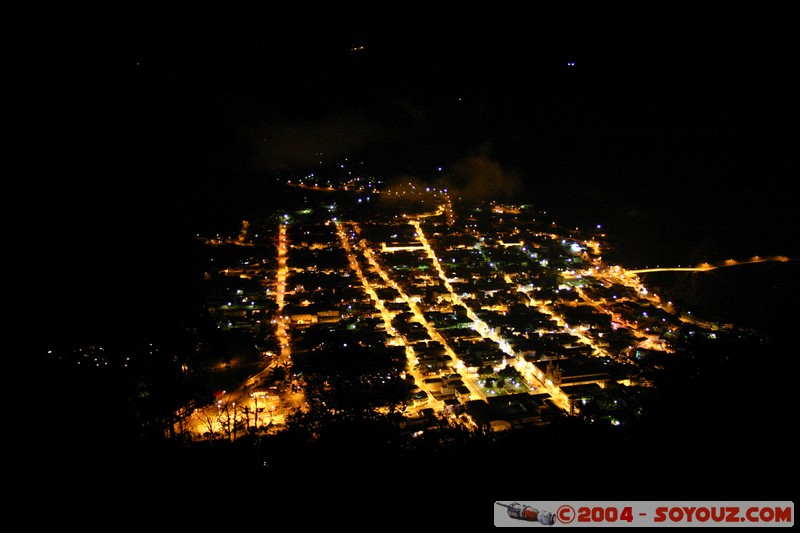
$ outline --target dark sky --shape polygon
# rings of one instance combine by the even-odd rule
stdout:
[[[501,175],[524,184],[525,194],[569,220],[604,222],[644,255],[668,248],[690,261],[730,253],[795,255],[799,241],[793,215],[797,133],[795,16],[788,2],[560,2],[396,3],[157,2],[28,3],[16,19],[10,78],[18,89],[10,99],[22,164],[16,167],[11,193],[23,208],[11,219],[24,237],[26,254],[20,276],[33,276],[53,303],[44,318],[62,318],[66,300],[96,308],[123,279],[147,295],[173,285],[185,266],[183,238],[265,192],[265,177],[304,168],[321,152],[328,158],[363,158],[388,178],[403,174],[434,182],[477,160],[477,178]]]

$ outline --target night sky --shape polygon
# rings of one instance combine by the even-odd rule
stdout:
[[[602,223],[626,250],[628,262],[695,263],[756,255],[798,255],[798,233],[792,212],[797,133],[792,16],[785,2],[733,4],[720,1],[680,7],[673,2],[567,2],[538,2],[523,9],[513,3],[361,5],[290,7],[269,3],[140,5],[85,2],[63,6],[33,4],[19,20],[13,67],[20,91],[11,101],[24,157],[13,184],[25,209],[17,221],[36,250],[47,249],[48,262],[36,274],[48,273],[68,298],[88,294],[94,278],[109,269],[120,269],[135,252],[153,268],[187,236],[241,217],[241,210],[268,209],[268,179],[310,167],[322,152],[327,162],[362,159],[386,180],[408,175],[433,183],[450,180],[457,165],[478,160],[522,186],[523,196],[551,211],[557,220],[578,225]],[[77,280],[79,287],[64,289],[61,271]]]
[[[16,161],[6,179],[7,226],[15,252],[9,255],[16,326],[28,350],[87,335],[147,331],[187,313],[195,287],[194,235],[231,227],[245,216],[270,211],[274,179],[303,171],[318,161],[359,160],[388,182],[402,176],[457,187],[465,172],[476,178],[468,192],[509,200],[508,191],[483,187],[488,179],[514,186],[515,197],[538,205],[566,224],[604,224],[622,266],[711,262],[759,256],[800,257],[800,234],[795,213],[798,137],[796,15],[789,2],[559,1],[537,2],[278,3],[274,2],[30,2],[9,17],[13,44],[7,51],[12,155]]]

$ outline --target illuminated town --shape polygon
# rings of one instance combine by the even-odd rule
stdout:
[[[281,432],[293,416],[313,410],[370,412],[393,417],[412,437],[446,425],[461,425],[470,430],[501,432],[529,426],[546,426],[557,417],[578,417],[593,424],[624,425],[642,414],[638,399],[653,389],[652,375],[661,356],[675,353],[683,341],[694,336],[710,339],[733,332],[734,325],[704,320],[665,301],[643,284],[638,274],[656,270],[709,270],[717,267],[706,264],[691,268],[629,270],[603,261],[606,235],[600,225],[586,230],[563,228],[532,206],[488,202],[464,205],[446,191],[405,182],[386,187],[379,179],[337,178],[321,181],[314,173],[285,183],[303,197],[302,207],[275,212],[257,221],[242,221],[239,231],[230,235],[198,236],[207,260],[204,275],[206,313],[216,330],[243,338],[249,349],[202,358],[202,349],[181,367],[186,376],[212,376],[213,399],[204,403],[195,399],[180,407],[169,430],[193,442]],[[787,260],[755,257],[746,262]]]
[[[385,5],[276,3],[127,6],[94,2],[60,9],[15,9],[12,55],[15,154],[23,155],[9,177],[8,320],[8,361],[22,367],[7,370],[10,451],[11,523],[31,530],[57,525],[119,529],[324,528],[472,531],[496,518],[543,517],[577,501],[600,512],[614,502],[796,502],[795,357],[800,270],[800,234],[792,185],[797,172],[793,13],[781,5],[735,6],[589,2]]]

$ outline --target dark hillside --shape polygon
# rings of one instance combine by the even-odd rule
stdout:
[[[697,316],[763,332],[775,341],[787,341],[796,321],[800,289],[797,282],[800,277],[800,264],[796,261],[768,261],[768,262],[744,264],[698,272],[655,272],[642,275],[644,282],[655,289],[663,298],[674,302]]]

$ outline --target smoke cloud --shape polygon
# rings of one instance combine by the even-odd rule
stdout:
[[[452,166],[451,170],[435,183],[436,188],[447,189],[451,197],[458,198],[463,202],[474,203],[493,200],[502,201],[514,198],[522,191],[523,183],[516,173],[507,171],[500,163],[492,159],[485,152],[478,155],[471,156],[459,161]]]

